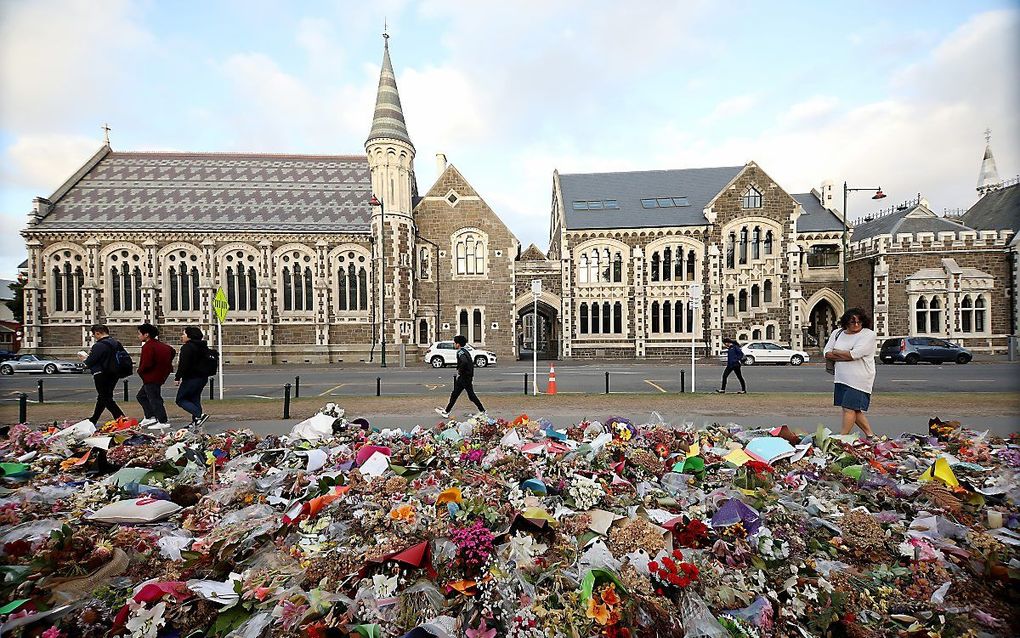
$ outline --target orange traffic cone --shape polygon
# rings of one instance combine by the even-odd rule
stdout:
[[[550,368],[549,377],[546,394],[551,395],[555,395],[557,391],[556,386],[555,370],[554,365],[551,364]]]

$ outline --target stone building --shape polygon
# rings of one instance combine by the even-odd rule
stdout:
[[[1000,352],[1006,349],[1008,335],[1017,333],[1017,233],[1020,229],[1020,187],[1015,179],[1008,182],[999,180],[990,147],[986,147],[978,184],[979,200],[961,217],[938,216],[923,197],[867,219],[854,227],[849,252],[849,304],[862,307],[874,316],[875,328],[880,337],[923,336],[946,338],[979,352]]]

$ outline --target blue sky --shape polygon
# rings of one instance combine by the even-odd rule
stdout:
[[[426,192],[435,177],[434,154],[444,152],[524,243],[547,247],[551,173],[737,165],[753,159],[790,191],[805,192],[825,179],[884,187],[892,204],[923,193],[937,210],[971,206],[987,126],[1002,177],[1020,173],[1019,9],[1011,2],[514,2],[440,1],[414,2],[124,1],[2,1],[0,5],[0,223],[19,229],[35,195],[47,196],[100,146],[102,122],[110,122],[114,150],[169,150],[360,154],[369,129],[381,55],[383,18],[389,20],[391,51],[410,135],[416,146],[419,189]],[[10,276],[25,254],[19,237],[12,231],[0,235],[0,277]],[[869,210],[864,197],[851,203],[851,219]]]

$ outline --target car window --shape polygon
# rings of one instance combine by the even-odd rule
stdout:
[[[749,343],[751,344],[747,344],[741,348],[746,350],[749,349],[753,350],[760,349],[760,344],[756,343]]]
[[[778,345],[770,343],[766,344],[767,349],[772,350],[781,350],[785,349]]]
[[[451,342],[444,342],[437,345],[441,349],[455,349],[453,343]]]
[[[38,360],[36,356],[32,355],[25,355],[19,360],[29,362],[36,361]]]
[[[915,346],[927,346],[929,341],[927,338],[916,337],[909,339],[910,343]]]
[[[945,341],[938,339],[929,339],[929,345],[939,347],[949,347],[949,344]]]
[[[888,339],[883,342],[882,348],[887,348],[898,347],[901,339]]]

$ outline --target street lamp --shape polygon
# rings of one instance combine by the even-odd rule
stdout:
[[[843,297],[844,307],[844,312],[848,304],[848,275],[847,264],[848,242],[848,225],[847,202],[849,192],[875,192],[871,199],[878,200],[887,197],[882,191],[881,187],[875,188],[848,188],[847,182],[844,182],[843,191],[843,219],[842,242]]]
[[[381,265],[380,270],[381,274],[380,299],[380,308],[381,318],[380,322],[381,336],[381,367],[386,368],[386,347],[385,302],[386,266],[385,251],[385,207],[382,201],[373,194],[370,199],[369,204],[374,207],[376,206],[380,207],[381,216],[379,249],[380,248]]]

